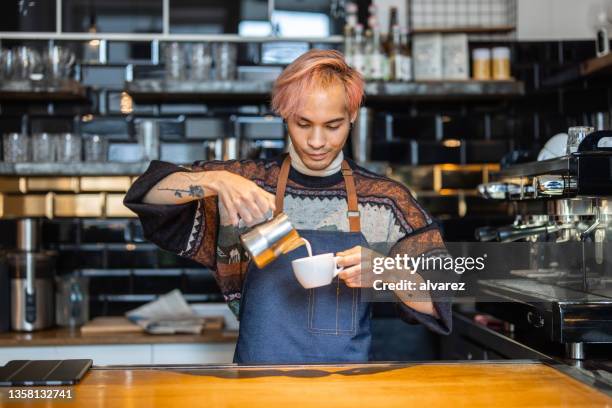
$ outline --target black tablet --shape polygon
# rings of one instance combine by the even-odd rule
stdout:
[[[69,385],[74,385],[82,378],[92,365],[93,360],[89,359],[67,359],[65,360],[14,360],[10,361],[4,366],[0,368],[0,386],[35,386],[46,385],[50,386]]]

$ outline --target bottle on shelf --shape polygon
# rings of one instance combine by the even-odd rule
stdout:
[[[389,80],[394,81],[403,81],[403,59],[401,47],[401,35],[400,28],[397,24],[391,27],[390,32],[391,42],[390,46],[389,61],[390,71]]]
[[[363,76],[365,80],[372,80],[373,66],[373,58],[375,45],[373,42],[373,37],[372,30],[369,28],[365,30],[364,41],[364,59],[365,59]]]
[[[355,50],[355,44],[354,40],[355,36],[355,26],[357,25],[358,19],[357,12],[358,14],[358,7],[356,3],[350,2],[347,3],[345,8],[346,14],[346,18],[344,28],[344,49],[345,59],[348,65],[354,66],[353,57]]]
[[[402,60],[401,71],[401,76],[403,81],[413,81],[412,68],[412,55],[410,42],[409,31],[405,26],[400,29],[401,33],[400,43]]]
[[[390,7],[389,18],[387,33],[385,41],[385,49],[387,54],[390,55],[392,47],[392,32],[393,26],[397,25],[399,26],[398,16],[398,12],[397,7]]]
[[[350,66],[354,65],[353,61],[354,49],[354,27],[348,24],[345,24],[344,29],[344,41],[343,50],[346,63]]]
[[[358,7],[356,3],[352,2],[348,2],[345,7],[345,11],[346,15],[345,23],[354,28],[357,25],[358,21]]]
[[[381,39],[380,27],[376,24],[372,27],[371,53],[369,54],[369,63],[370,79],[375,81],[382,80],[386,80],[388,77],[388,60]]]
[[[366,64],[366,60],[364,43],[363,30],[363,25],[358,23],[355,27],[355,35],[352,59],[353,64],[353,68],[357,70],[361,74],[365,76],[367,67]]]

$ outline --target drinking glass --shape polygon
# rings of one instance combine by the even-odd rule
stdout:
[[[173,42],[166,45],[165,50],[165,63],[166,79],[173,80],[182,80],[186,78],[185,71],[185,54],[183,46],[177,42]]]
[[[32,136],[32,162],[55,162],[56,144],[56,139],[55,135],[48,133],[37,133]]]
[[[214,48],[215,50],[214,54],[215,68],[215,80],[233,80],[236,76],[236,61],[237,51],[236,44],[232,43],[225,42],[221,43],[216,43]]]
[[[14,49],[13,51],[15,55],[15,67],[13,75],[14,79],[21,80],[29,80],[35,74],[39,74],[40,68],[40,57],[37,51],[31,48],[25,46],[21,46]]]
[[[51,79],[66,79],[70,77],[70,72],[75,60],[75,54],[67,48],[59,46],[53,46],[45,53],[44,60],[46,76]]]
[[[3,147],[4,161],[12,163],[27,162],[29,158],[29,144],[28,135],[21,133],[9,133],[4,135],[3,140]]]
[[[107,154],[107,139],[95,134],[84,137],[84,147],[85,161],[92,162],[105,162]]]
[[[58,136],[57,143],[57,161],[66,163],[71,162],[81,162],[81,137],[78,135],[70,133],[63,133]]]
[[[13,78],[16,64],[15,57],[15,53],[10,49],[2,49],[0,52],[0,79],[9,80]]]
[[[209,43],[197,43],[192,46],[191,60],[190,79],[202,81],[210,80],[210,74],[212,62],[212,58]]]

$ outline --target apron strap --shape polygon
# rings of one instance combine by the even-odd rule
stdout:
[[[341,165],[341,171],[344,179],[347,196],[347,200],[348,208],[347,215],[349,223],[350,232],[360,232],[360,214],[358,208],[358,201],[354,179],[352,170],[346,160],[344,160]],[[283,211],[283,206],[284,198],[291,160],[289,155],[287,155],[283,162],[278,176],[276,194],[275,198],[276,210],[274,214],[277,215]]]
[[[288,180],[288,176],[290,168],[290,157],[291,156],[287,155],[282,164],[277,180],[277,187],[276,191],[275,200],[276,209],[274,214],[275,216],[279,214],[283,211],[283,205],[286,186]]]
[[[358,208],[358,201],[354,179],[352,170],[346,160],[343,160],[341,167],[341,171],[345,181],[345,186],[347,194],[348,211],[347,214],[349,222],[350,232],[360,232],[360,214]]]

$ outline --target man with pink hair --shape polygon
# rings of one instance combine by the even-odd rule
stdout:
[[[414,256],[423,254],[416,249],[425,247],[437,252],[444,247],[438,227],[402,184],[371,172],[344,158],[343,149],[362,101],[364,85],[362,77],[346,63],[341,53],[331,50],[310,50],[299,57],[284,70],[275,83],[272,99],[272,109],[285,120],[289,137],[288,154],[272,160],[242,160],[195,162],[190,170],[166,162],[154,161],[128,191],[124,203],[140,217],[146,237],[160,247],[196,261],[213,270],[221,291],[229,306],[240,319],[240,331],[234,361],[244,363],[362,362],[369,360],[371,337],[370,328],[371,304],[361,300],[362,249],[388,246],[388,256],[408,253]],[[283,210],[301,235],[309,240],[314,254],[334,252],[344,269],[331,285],[307,290],[298,284],[291,270],[291,260],[307,256],[304,246],[280,257],[261,270],[249,259],[240,243],[238,221],[251,225],[262,221],[269,212]],[[429,297],[426,301],[396,300],[400,318],[410,322],[419,322],[436,332],[446,334],[451,330],[450,302],[432,301]]]

